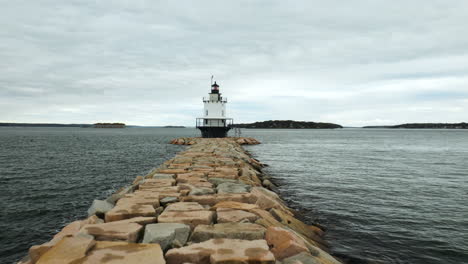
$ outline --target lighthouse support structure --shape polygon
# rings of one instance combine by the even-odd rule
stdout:
[[[203,117],[197,118],[196,121],[196,128],[200,129],[203,138],[220,138],[227,137],[227,133],[231,128],[234,119],[226,117],[226,110],[225,106],[227,102],[227,99],[222,97],[219,91],[219,85],[215,82],[211,87],[211,91],[208,98],[203,98],[204,106]]]

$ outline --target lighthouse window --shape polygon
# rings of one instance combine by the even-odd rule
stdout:
[[[222,116],[224,116],[224,110],[222,110]]]
[[[206,110],[206,116],[208,116],[208,110]]]

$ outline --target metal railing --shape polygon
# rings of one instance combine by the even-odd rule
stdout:
[[[232,118],[196,118],[196,127],[228,127],[233,125],[234,123]]]
[[[211,100],[208,98],[203,97],[203,102],[215,102],[217,101]],[[226,103],[227,103],[227,98],[222,98],[218,101],[217,102]]]

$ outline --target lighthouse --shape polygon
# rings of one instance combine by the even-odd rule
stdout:
[[[222,97],[219,89],[219,85],[215,81],[211,86],[211,92],[209,93],[207,98],[203,98],[204,107],[203,112],[203,117],[197,118],[196,121],[196,126],[201,132],[203,138],[219,138],[226,137],[231,125],[233,124],[233,118],[226,118],[226,107],[227,99]]]

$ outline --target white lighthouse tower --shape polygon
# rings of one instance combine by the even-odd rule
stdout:
[[[233,118],[226,118],[226,107],[227,99],[222,97],[219,91],[219,85],[215,82],[211,86],[211,91],[209,94],[208,98],[203,97],[204,106],[203,115],[204,116],[196,119],[196,127],[201,130],[202,137],[206,138],[225,137],[227,136],[227,133],[230,129],[233,122]]]

